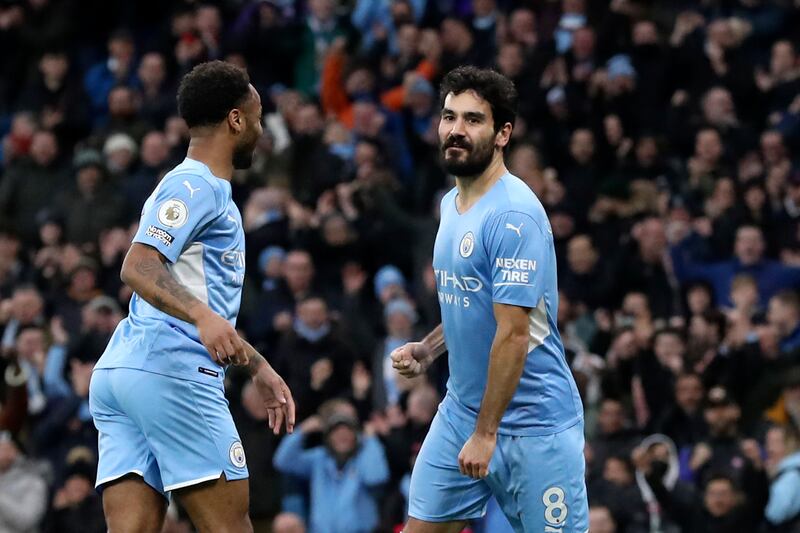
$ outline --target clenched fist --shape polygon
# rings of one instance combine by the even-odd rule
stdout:
[[[431,364],[433,360],[431,352],[428,346],[419,342],[412,342],[404,345],[394,350],[391,354],[392,364],[393,368],[397,370],[399,374],[405,377],[410,378],[423,374]]]

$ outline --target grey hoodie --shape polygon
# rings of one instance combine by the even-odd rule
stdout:
[[[647,507],[650,520],[650,531],[654,533],[665,533],[673,529],[663,522],[660,510],[660,506],[655,494],[647,481],[643,472],[637,469],[635,473],[635,478],[643,499]],[[674,489],[679,477],[679,468],[678,453],[675,445],[671,438],[662,434],[654,434],[647,437],[641,442],[640,447],[647,448],[655,444],[662,444],[666,445],[669,451],[669,457],[667,463],[668,467],[662,479],[663,486],[670,492]]]
[[[35,533],[39,531],[38,527],[46,511],[47,499],[47,485],[41,474],[38,466],[20,457],[4,472],[0,472],[0,533]]]

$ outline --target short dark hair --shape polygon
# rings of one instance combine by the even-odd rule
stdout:
[[[652,337],[653,345],[659,337],[666,335],[670,335],[678,337],[681,342],[685,344],[686,342],[686,338],[684,332],[680,329],[673,327],[668,326],[659,329],[655,331]]]
[[[610,460],[614,460],[622,463],[628,472],[629,474],[633,475],[635,469],[631,458],[623,453],[617,453],[612,453],[606,457],[606,463]]]
[[[700,316],[706,322],[717,329],[718,334],[722,337],[724,336],[727,323],[726,315],[717,309],[714,308],[705,310]]]
[[[675,379],[675,383],[682,380],[689,379],[695,379],[701,382],[701,387],[703,384],[701,376],[698,373],[690,371],[684,371],[679,374]]]
[[[753,223],[744,223],[739,225],[736,229],[737,232],[743,229],[753,229],[759,232],[763,239],[764,232],[762,228],[757,224]]]
[[[518,106],[518,93],[512,81],[505,76],[491,69],[482,69],[472,66],[463,66],[450,71],[442,81],[440,91],[440,107],[444,106],[445,99],[451,92],[455,95],[471,90],[489,103],[493,116],[495,132],[499,132],[506,123],[514,124]]]
[[[41,293],[37,287],[32,283],[24,282],[26,283],[21,283],[16,285],[13,290],[13,295],[21,292],[34,292],[41,297]]]
[[[708,474],[703,485],[704,490],[707,489],[708,485],[713,482],[719,481],[723,481],[728,483],[731,487],[734,492],[737,492],[739,489],[738,485],[735,479],[727,472],[719,470],[715,470]]]
[[[129,29],[125,28],[118,28],[111,33],[109,37],[109,41],[125,41],[134,44],[134,37],[132,33]]]
[[[232,64],[217,60],[196,65],[181,81],[177,97],[179,114],[186,122],[189,128],[213,125],[220,123],[232,109],[240,106],[249,94],[249,76],[244,70]]]
[[[27,324],[19,327],[14,336],[15,341],[24,333],[28,331],[38,331],[44,334],[44,330],[41,326],[33,324]]]
[[[298,308],[302,305],[310,302],[320,300],[327,308],[328,306],[327,301],[323,295],[319,293],[315,292],[310,293],[303,296],[297,300],[296,305]]]

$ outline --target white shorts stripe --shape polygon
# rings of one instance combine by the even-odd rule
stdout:
[[[221,476],[223,472],[219,471],[218,473],[191,480],[170,485],[164,487],[164,491],[170,491],[179,489],[183,488],[208,481],[217,479]]]
[[[107,477],[96,481],[95,488],[99,487],[104,484],[115,480],[125,476],[132,473],[136,474],[143,478],[144,478],[143,472],[139,470],[132,470],[116,475]]]

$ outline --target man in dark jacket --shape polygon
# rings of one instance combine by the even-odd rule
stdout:
[[[327,304],[321,296],[309,295],[297,303],[296,316],[289,330],[283,335],[276,352],[274,365],[284,376],[296,399],[298,412],[297,416],[300,421],[314,413],[324,401],[345,393],[349,390],[351,373],[354,357],[349,348],[340,337],[330,317]]]
[[[77,154],[73,163],[75,170],[75,184],[55,200],[60,215],[65,222],[65,229],[67,240],[76,244],[91,243],[96,241],[103,230],[122,223],[125,210],[125,199],[113,189],[108,180],[106,169],[100,154],[92,150],[85,150]]]
[[[30,151],[30,158],[23,159],[11,166],[0,180],[0,217],[6,219],[17,232],[24,244],[31,245],[38,239],[36,219],[38,213],[51,205],[54,195],[65,187],[66,177],[58,162],[59,149],[55,135],[48,131],[39,131],[33,135]]]
[[[692,446],[707,435],[707,427],[703,418],[702,405],[704,394],[704,388],[701,378],[697,374],[687,373],[677,377],[675,385],[675,404],[666,410],[663,417],[656,424],[658,432],[666,434],[672,439],[679,450],[685,446]]]

